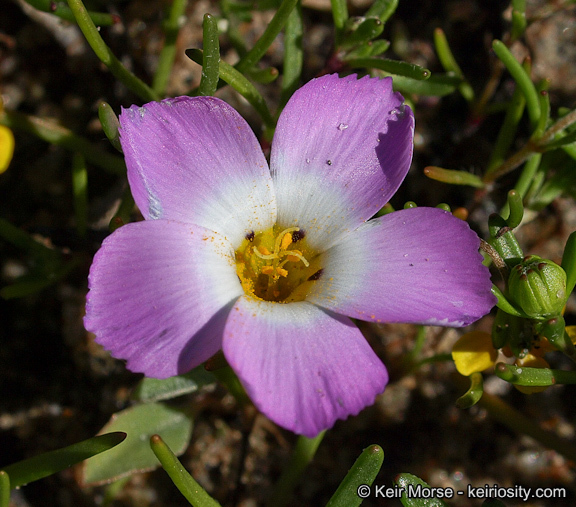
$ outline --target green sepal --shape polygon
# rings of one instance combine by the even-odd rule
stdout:
[[[109,450],[113,448],[125,440],[127,435],[123,432],[112,432],[85,440],[81,442],[53,451],[48,452],[13,464],[8,466],[3,469],[10,477],[10,488],[16,488],[59,472],[75,464]]]
[[[364,449],[362,453],[352,466],[334,494],[326,505],[326,507],[355,507],[360,505],[363,499],[358,496],[358,488],[363,485],[371,486],[381,468],[384,458],[384,452],[380,446],[374,444]]]

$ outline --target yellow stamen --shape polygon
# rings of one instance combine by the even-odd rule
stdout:
[[[280,276],[284,277],[287,277],[288,273],[288,271],[287,270],[280,267],[278,267],[277,269],[276,267],[276,271]]]
[[[288,233],[286,233],[282,239],[280,247],[281,250],[286,250],[288,246],[292,243],[292,234]]]
[[[253,251],[256,255],[262,259],[269,260],[274,259],[279,257],[276,253],[270,253],[268,249],[263,246],[259,246],[261,247],[253,247]]]
[[[286,256],[288,261],[292,262],[296,262],[301,261],[307,267],[309,267],[309,263],[306,259],[299,251],[295,250],[291,250],[286,252],[281,252]]]
[[[291,227],[282,231],[277,237],[275,243],[275,247],[274,252],[277,253],[280,251],[281,242],[282,246],[286,240],[286,235],[290,234],[289,238],[290,240],[287,244],[286,246],[288,246],[291,242],[291,233],[300,230],[298,227]],[[287,247],[284,247],[281,249],[285,249]]]
[[[261,270],[261,273],[267,275],[271,275],[274,273],[274,269],[273,266],[269,265],[267,266],[263,266]]]

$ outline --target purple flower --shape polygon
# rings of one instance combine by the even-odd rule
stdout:
[[[494,304],[488,270],[481,263],[478,238],[464,222],[437,208],[412,208],[369,220],[393,195],[407,174],[412,156],[414,116],[399,94],[392,92],[392,80],[330,76],[315,79],[295,93],[280,117],[272,146],[270,170],[253,131],[233,108],[215,97],[179,97],[124,110],[120,117],[121,137],[132,193],[146,221],[124,225],[103,242],[90,271],[85,326],[113,356],[127,360],[127,368],[159,379],[187,372],[221,349],[257,407],[274,422],[297,433],[311,437],[370,404],[388,383],[387,371],[350,318],[379,322],[405,322],[462,327],[485,315]]]

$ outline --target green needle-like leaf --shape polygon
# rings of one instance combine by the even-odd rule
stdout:
[[[494,40],[492,46],[494,51],[498,57],[504,64],[522,91],[526,99],[526,105],[532,126],[535,128],[541,116],[540,104],[536,88],[529,75],[508,49],[504,43],[498,40]]]
[[[515,190],[509,190],[507,198],[507,202],[509,210],[509,215],[506,221],[509,227],[513,229],[519,226],[523,218],[524,213],[524,209],[521,194]]]
[[[278,10],[270,22],[262,35],[255,44],[253,48],[234,66],[241,73],[255,66],[264,55],[285,25],[291,12],[296,6],[299,0],[283,0]]]
[[[525,11],[526,7],[526,0],[512,0],[512,19],[511,40],[513,41],[517,40],[522,37],[526,29],[527,24]]]
[[[10,499],[10,479],[8,474],[4,471],[0,469],[0,507],[9,507]]]
[[[469,376],[470,382],[470,387],[467,392],[456,401],[456,406],[461,409],[466,409],[471,407],[475,405],[481,398],[483,394],[483,376],[479,371],[474,373]]]
[[[405,94],[411,94],[429,96],[436,96],[440,97],[448,95],[455,92],[462,81],[461,79],[455,76],[446,74],[438,74],[434,73],[427,80],[420,80],[398,75],[393,75],[393,85],[395,91],[399,91]]]
[[[361,44],[369,42],[379,36],[383,31],[384,25],[380,19],[376,17],[370,18],[361,18],[360,22],[351,23],[353,26],[347,30],[339,47],[343,49],[348,49]],[[350,18],[348,21],[347,26],[351,24],[350,22],[359,18]]]
[[[156,71],[154,77],[152,89],[159,96],[163,96],[168,82],[173,65],[176,53],[176,43],[188,2],[188,0],[173,0],[170,9],[169,17],[163,24],[165,35],[164,45],[160,54]]]
[[[443,30],[437,27],[434,32],[434,40],[436,51],[440,61],[446,72],[452,73],[463,80],[459,87],[460,92],[465,99],[470,102],[474,99],[474,92],[470,84],[465,81],[464,76],[450,49],[448,42]]]
[[[278,117],[282,109],[299,85],[301,77],[303,65],[303,51],[302,46],[303,24],[301,4],[300,1],[290,14],[285,27],[284,40],[283,73],[281,83],[281,94],[280,101],[276,117]]]
[[[121,443],[126,438],[126,434],[122,432],[114,432],[91,438],[64,448],[49,452],[15,463],[4,468],[4,471],[9,475],[11,488],[15,488],[43,478],[56,473],[78,463],[110,449]]]
[[[353,68],[372,68],[379,69],[391,74],[402,76],[415,80],[427,80],[431,75],[429,70],[420,66],[402,61],[373,57],[367,58],[343,58],[349,66]]]
[[[503,363],[497,363],[495,370],[495,374],[499,377],[513,384],[521,386],[536,387],[551,386],[557,384],[576,384],[576,372],[545,368],[538,368],[510,365]]]
[[[362,502],[363,498],[358,495],[358,488],[364,485],[371,486],[381,468],[384,458],[384,453],[381,447],[377,445],[371,445],[365,449],[348,472],[336,491],[325,507],[354,507],[359,506]]]
[[[220,505],[217,501],[213,499],[185,469],[176,456],[158,434],[150,437],[150,447],[171,479],[174,484],[191,505],[198,507],[219,507]]]
[[[473,174],[465,171],[444,169],[444,168],[433,166],[429,166],[424,169],[425,175],[434,180],[457,185],[465,185],[477,188],[483,188],[485,185],[480,178]]]
[[[402,505],[405,507],[447,507],[443,501],[437,498],[426,498],[422,490],[431,488],[428,484],[414,475],[406,473],[402,473],[397,476],[394,483],[399,487],[404,489],[401,500]],[[408,492],[412,493],[409,495],[406,493]]]
[[[365,15],[367,17],[377,17],[384,23],[393,15],[396,10],[398,6],[399,0],[375,0],[374,2]]]
[[[333,18],[334,22],[336,43],[338,44],[341,38],[346,23],[348,19],[348,11],[347,4],[346,0],[331,0],[331,5]]]
[[[98,29],[90,17],[89,14],[81,0],[68,0],[68,3],[80,28],[89,44],[98,57],[109,69],[116,78],[144,100],[149,101],[159,100],[159,95],[147,85],[133,74],[122,64],[105,43],[99,33]]]
[[[119,138],[119,122],[118,118],[111,107],[107,102],[101,102],[98,108],[98,114],[104,133],[114,148],[115,148],[121,153],[123,152]]]
[[[35,8],[41,11],[50,13],[68,21],[75,22],[75,18],[70,8],[62,2],[51,0],[26,0],[26,2]],[[120,21],[119,18],[110,14],[104,13],[100,13],[88,11],[88,14],[95,25],[102,26],[110,26]]]
[[[230,85],[248,101],[260,115],[267,127],[274,128],[275,123],[267,106],[262,96],[250,81],[241,73],[232,66],[221,60],[219,64],[219,70],[220,78]],[[196,49],[188,49],[185,54],[198,64],[202,65],[203,58],[203,54],[202,50]]]
[[[126,169],[124,161],[121,157],[109,153],[84,138],[78,136],[68,129],[59,125],[52,121],[12,111],[4,111],[0,116],[0,123],[14,130],[21,130],[32,134],[47,142],[63,147],[68,150],[81,153],[86,159],[86,161],[104,169],[105,170],[112,173],[122,175],[126,174]]]
[[[203,21],[203,45],[202,74],[198,94],[204,96],[214,96],[218,85],[219,77],[220,51],[219,36],[217,22],[214,16],[205,13]]]

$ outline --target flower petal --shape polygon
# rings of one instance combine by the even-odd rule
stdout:
[[[311,437],[332,426],[335,421],[357,413],[374,402],[375,396],[383,391],[388,381],[387,371],[359,331],[349,319],[321,309],[305,302],[285,304],[271,303],[244,297],[239,299],[231,312],[225,330],[223,350],[229,363],[239,377],[256,406],[274,422],[296,433]]]
[[[224,234],[233,245],[237,246],[251,230],[265,230],[274,224],[276,216],[275,198],[268,166],[254,134],[246,122],[231,106],[214,97],[180,97],[122,110],[120,137],[126,161],[130,185],[137,204],[146,219],[171,219],[199,225]]]
[[[342,242],[325,253],[323,261],[324,271],[307,300],[336,312],[360,319],[393,322],[405,322],[458,327],[470,324],[490,311],[496,301],[492,294],[489,270],[481,264],[482,256],[478,253],[479,239],[465,222],[440,209],[432,208],[413,208],[392,213],[364,224]]]
[[[492,336],[488,333],[476,330],[465,334],[459,338],[452,348],[452,357],[458,372],[462,375],[469,376],[477,372],[481,372],[493,366],[499,353],[494,349],[492,341]]]
[[[314,247],[329,246],[337,241],[336,235],[345,230],[352,230],[375,214],[393,195],[407,174],[412,156],[414,121],[411,109],[403,104],[403,98],[397,93],[392,93],[392,78],[378,79],[365,77],[357,81],[355,74],[341,79],[336,75],[328,75],[311,81],[295,93],[280,116],[272,145],[271,166],[278,203],[279,223],[286,226],[298,225],[308,232],[308,239]]]
[[[163,220],[154,220],[127,224],[106,239],[96,255],[90,272],[85,321],[86,329],[96,334],[98,342],[111,352],[114,357],[126,359],[129,370],[145,373],[149,377],[164,378],[183,373],[205,361],[221,348],[221,338],[226,317],[234,301],[242,292],[236,273],[230,244],[219,235],[198,226]]]

